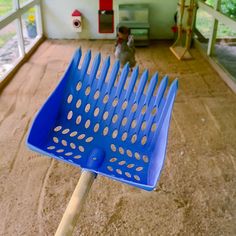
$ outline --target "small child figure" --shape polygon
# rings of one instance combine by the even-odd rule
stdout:
[[[122,68],[128,61],[131,69],[135,66],[136,63],[135,58],[135,53],[134,40],[132,35],[130,35],[130,29],[126,27],[122,26],[118,28],[117,39],[115,46],[115,57],[120,60]]]

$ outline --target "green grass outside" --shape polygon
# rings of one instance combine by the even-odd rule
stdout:
[[[198,10],[197,15],[196,23],[196,27],[202,34],[205,38],[209,38],[209,35],[210,37],[213,22],[213,18],[206,12],[202,10]],[[236,32],[232,30],[228,27],[224,25],[219,23],[217,33],[217,38],[221,38],[236,37]]]
[[[197,14],[196,25],[197,29],[202,33],[205,38],[209,38],[211,31],[213,22],[213,18],[206,12],[202,10],[198,10]],[[236,19],[236,0],[221,0],[221,2],[220,11],[224,14],[231,18]],[[230,28],[226,26],[219,22],[218,27],[217,34],[217,38],[235,38],[236,36],[236,32],[234,31]],[[206,4],[207,4],[213,7],[215,5],[216,1],[217,0],[206,0]]]
[[[13,8],[13,0],[0,0],[0,18],[10,12]],[[30,0],[20,0],[20,6],[21,6]],[[34,13],[35,9],[34,11],[34,8],[31,9],[27,12],[31,13]]]
[[[0,0],[0,18],[9,12],[13,9],[13,0]]]
[[[227,16],[236,20],[236,0],[221,0],[220,8],[220,12],[221,12]],[[205,3],[213,7],[215,6],[216,2],[216,0],[206,0],[206,2]]]
[[[8,13],[13,9],[13,0],[0,0],[0,18],[1,18]],[[7,32],[6,34],[2,35],[0,35],[0,47],[3,47],[7,42],[8,41],[15,35],[15,32]]]

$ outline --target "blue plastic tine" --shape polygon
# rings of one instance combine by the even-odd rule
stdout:
[[[157,116],[150,116],[148,121],[147,122],[147,127],[144,132],[144,135],[148,135],[150,132],[152,126],[156,117]]]
[[[129,84],[128,89],[126,93],[126,98],[128,101],[134,89],[135,83],[138,77],[139,72],[139,68],[140,67],[136,66],[133,71],[131,77]]]
[[[157,129],[155,134],[152,140],[152,142],[155,142],[163,123],[168,111],[171,111],[174,101],[178,87],[178,81],[177,79],[173,81],[170,87],[165,101],[164,106],[160,115],[159,117],[158,115],[157,125]]]
[[[127,78],[127,76],[129,72],[129,64],[127,63],[122,70],[117,87],[116,92],[114,97],[117,98],[119,98],[121,93],[124,88],[124,85]],[[117,108],[118,110],[117,106],[113,109],[112,110],[110,114],[110,118],[108,120],[108,125],[112,124],[111,123],[112,116],[113,116],[116,110]],[[123,100],[122,98],[121,100]]]
[[[107,57],[104,62],[102,68],[99,80],[98,79],[98,84],[97,89],[101,91],[102,90],[102,86],[105,84],[105,80],[110,66],[110,57]],[[102,117],[102,113],[104,112],[106,105],[106,104],[100,107],[100,112],[99,116],[98,116],[101,121]],[[97,100],[96,104],[98,102]]]
[[[138,74],[139,70],[138,66],[136,66],[133,71],[131,75],[131,78],[129,82],[128,89],[126,91],[123,101],[127,101],[128,102],[131,96],[134,89],[135,83],[138,77]],[[122,117],[119,120],[117,124],[118,129],[121,129],[121,123],[122,119],[121,119],[124,115],[127,110],[125,109],[121,109],[121,111],[119,111],[119,117]]]
[[[142,75],[139,82],[138,90],[137,90],[133,104],[137,104],[138,103],[140,99],[143,94],[144,88],[148,78],[148,70],[145,70]],[[138,113],[137,112],[137,108],[135,111],[130,114],[132,115],[129,115],[129,119],[127,124],[128,130],[129,132],[131,129],[131,122],[132,122],[134,117],[138,118],[140,114]]]
[[[73,66],[73,68],[77,68],[78,70],[78,66],[81,58],[82,52],[80,47],[79,50],[78,48],[74,54],[73,61],[72,60]]]
[[[144,104],[145,105],[148,107],[149,107],[150,102],[153,96],[153,95],[156,85],[158,81],[158,73],[155,73],[153,76],[149,85],[146,97]],[[150,130],[154,117],[155,116],[151,116],[149,119],[148,123],[147,124],[147,128],[145,134],[148,134]],[[141,120],[139,120],[137,127],[137,132],[140,132],[141,122],[142,124],[143,119]],[[147,116],[148,115],[144,115],[143,118],[145,119]]]
[[[88,50],[85,56],[81,69],[81,77],[84,78],[84,77],[87,72],[91,58],[91,50]]]
[[[101,55],[99,52],[94,59],[94,60],[91,70],[89,78],[89,84],[92,84],[93,81],[96,77],[98,69],[100,64],[101,59]]]
[[[153,107],[159,108],[160,102],[161,102],[165,92],[166,88],[168,84],[168,78],[166,75],[161,81],[161,82],[158,89],[155,101],[154,102]],[[149,131],[152,124],[154,120],[154,116],[150,116],[146,114],[145,115],[144,120],[146,120],[147,124],[146,134]],[[160,115],[158,112],[159,115],[160,117]],[[157,111],[159,112],[161,111]]]
[[[119,97],[121,92],[122,92],[122,90],[124,87],[125,82],[127,78],[127,76],[129,72],[129,64],[127,63],[123,69],[121,74],[117,88],[116,96]]]
[[[112,69],[109,80],[107,88],[107,92],[110,92],[112,88],[114,85],[114,83],[116,79],[120,66],[120,62],[117,60],[116,60]]]
[[[159,86],[156,97],[154,104],[155,105],[153,106],[158,108],[162,99],[163,96],[165,92],[166,88],[168,84],[168,76],[165,76],[162,80]]]
[[[149,85],[148,90],[146,95],[145,104],[148,106],[153,95],[154,90],[155,90],[156,85],[158,81],[158,75],[159,74],[155,73],[152,78]]]
[[[148,70],[145,70],[142,75],[139,83],[138,90],[137,90],[135,98],[134,103],[139,101],[140,98],[143,93],[145,86],[146,81],[147,83],[148,75]]]
[[[103,85],[108,71],[110,64],[110,57],[107,57],[104,62],[102,67],[100,77],[99,76],[98,89],[100,90],[102,86]]]
[[[164,121],[162,120],[165,116],[165,113],[169,108],[171,104],[171,103],[175,97],[178,86],[178,80],[174,80],[171,85],[169,89],[163,109],[162,113],[158,121],[158,123],[162,123]]]
[[[167,97],[167,101],[168,100],[168,96],[170,96],[175,97],[176,95],[176,94],[178,87],[178,81],[176,78],[171,84],[170,88],[169,89],[169,93]]]

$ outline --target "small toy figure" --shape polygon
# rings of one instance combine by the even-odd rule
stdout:
[[[118,28],[117,39],[115,46],[115,57],[120,60],[122,68],[128,61],[131,69],[135,66],[136,63],[135,58],[135,53],[134,40],[132,35],[130,35],[130,29],[126,27],[122,26]]]

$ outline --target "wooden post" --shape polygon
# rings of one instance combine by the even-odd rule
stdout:
[[[190,0],[188,10],[188,16],[186,30],[186,42],[185,46],[187,50],[189,50],[191,45],[192,37],[193,33],[192,35],[194,21],[193,16],[194,16],[194,12],[196,8],[195,2],[194,0]]]
[[[61,221],[59,225],[55,234],[55,236],[68,236],[72,235],[73,231],[78,219],[85,201],[96,175],[95,173],[87,171],[83,171],[80,178],[78,183],[74,191]]]
[[[179,0],[178,6],[179,10],[180,17],[179,15],[179,20],[177,20],[178,28],[178,35],[176,40],[173,46],[172,44],[172,48],[173,47],[178,44],[178,43],[182,41],[182,29],[183,31],[182,23],[184,14],[185,6],[185,0]]]
[[[209,56],[211,56],[212,55],[214,51],[214,47],[216,39],[218,26],[218,21],[215,17],[213,21],[213,22],[210,36],[208,45],[207,54]],[[222,0],[216,0],[214,7],[215,10],[218,11],[220,9],[221,1]]]

